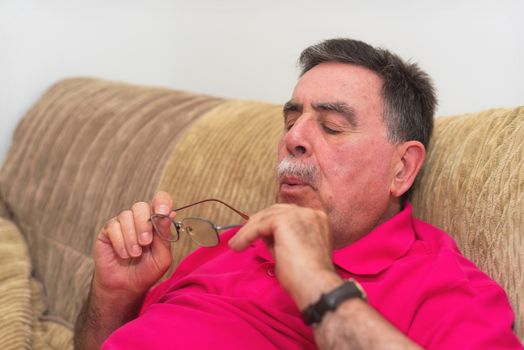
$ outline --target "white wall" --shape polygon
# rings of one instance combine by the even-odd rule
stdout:
[[[452,114],[494,107],[509,107],[524,104],[524,39],[524,0],[397,0],[353,1],[331,0],[269,0],[261,1],[235,0],[0,0],[0,163],[4,159],[16,124],[26,111],[52,82],[68,76],[93,76],[152,85],[166,86],[227,97],[256,99],[282,103],[288,98],[297,76],[295,64],[299,53],[306,46],[326,38],[348,36],[390,49],[417,62],[432,75],[439,91],[440,106],[437,114]]]

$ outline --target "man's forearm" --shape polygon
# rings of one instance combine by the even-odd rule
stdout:
[[[333,312],[327,313],[319,326],[315,328],[314,332],[317,345],[320,349],[371,349],[420,349],[420,347],[408,338],[381,316],[377,311],[360,299],[349,299],[342,304]]]
[[[76,350],[99,349],[104,340],[114,331],[137,316],[143,301],[143,296],[134,298],[127,297],[116,297],[113,295],[105,297],[92,289],[79,315],[75,326],[74,345]]]
[[[386,349],[390,350],[399,349],[420,349],[420,347],[408,338],[390,323],[370,305],[360,298],[352,298],[344,301],[332,312],[327,312],[319,324],[314,329],[315,340],[319,348],[324,350],[343,349]],[[317,301],[321,295],[330,292],[341,285],[345,281],[333,271],[328,269],[315,273],[314,283],[308,282],[309,285],[291,289],[290,293],[300,310],[304,310],[308,306]],[[313,278],[306,280],[312,281]]]

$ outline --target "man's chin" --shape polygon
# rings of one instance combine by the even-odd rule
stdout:
[[[308,207],[313,208],[318,207],[319,202],[318,197],[310,193],[304,194],[306,193],[292,193],[284,191],[278,191],[276,195],[276,203],[293,204],[303,207]]]

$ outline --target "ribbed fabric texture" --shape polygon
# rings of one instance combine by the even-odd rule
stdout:
[[[167,160],[184,129],[202,114],[221,102],[220,99],[163,89],[142,87],[91,79],[69,79],[54,85],[27,114],[16,129],[11,149],[0,174],[1,198],[7,203],[15,221],[27,238],[36,278],[43,283],[50,315],[58,317],[66,324],[73,325],[88,290],[93,266],[92,247],[99,228],[110,218],[136,201],[152,198]]]
[[[516,327],[519,338],[524,339],[524,142],[524,107],[512,109],[497,109],[455,117],[437,119],[435,132],[425,167],[419,179],[414,195],[413,202],[416,214],[428,222],[449,232],[455,239],[463,254],[502,285],[507,292],[517,317]]]
[[[21,234],[14,224],[4,219],[0,219],[0,348],[5,349],[30,349],[32,345],[32,325],[33,311],[31,305],[31,265],[26,244]]]
[[[42,318],[46,308],[42,295],[41,284],[31,278],[31,264],[26,242],[14,223],[0,217],[0,349],[5,350],[35,349],[73,349],[73,334],[72,330],[60,322],[48,321]]]

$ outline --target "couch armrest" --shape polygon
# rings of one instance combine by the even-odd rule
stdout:
[[[0,218],[0,329],[0,348],[4,349],[8,348],[25,349],[31,348],[32,344],[32,323],[33,315],[31,301],[31,265],[25,241],[17,227],[11,222],[4,218]]]

